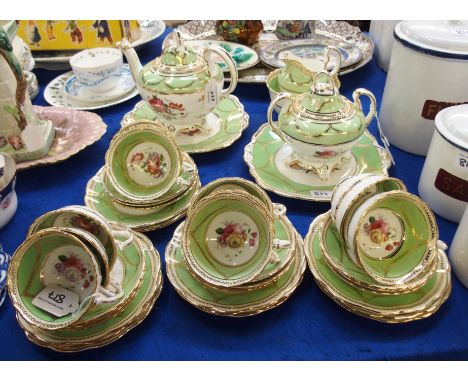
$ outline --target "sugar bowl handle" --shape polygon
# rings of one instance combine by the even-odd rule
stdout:
[[[372,120],[376,112],[376,101],[375,97],[371,92],[367,90],[362,88],[359,88],[354,91],[352,96],[353,96],[354,103],[357,108],[362,111],[362,105],[360,99],[361,96],[366,96],[369,98],[370,102],[370,107],[369,111],[366,116],[365,114],[365,119],[366,127],[368,127]]]
[[[272,129],[283,141],[287,142],[287,139],[286,139],[284,134],[280,128],[273,119],[273,112],[276,105],[281,101],[285,99],[289,99],[292,103],[292,97],[288,94],[284,93],[280,93],[275,99],[273,99],[268,108],[267,115],[268,118],[268,122]]]
[[[231,94],[235,89],[237,85],[238,79],[238,73],[236,65],[234,61],[230,55],[222,47],[216,46],[211,46],[205,50],[203,54],[207,62],[211,65],[211,59],[210,55],[213,53],[221,57],[227,66],[228,67],[231,78],[229,85],[226,89],[223,89],[222,94],[224,96]]]

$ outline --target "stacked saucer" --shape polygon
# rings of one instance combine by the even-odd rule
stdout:
[[[186,221],[177,228],[173,238],[165,250],[166,268],[169,279],[181,297],[201,310],[212,314],[228,316],[247,316],[257,314],[277,306],[288,298],[300,283],[305,267],[302,239],[285,215],[285,206],[273,204],[263,190],[253,183],[240,178],[222,178],[203,187],[189,210]]]
[[[148,121],[140,121],[128,125],[121,129],[114,137],[106,154],[106,165],[88,182],[85,199],[86,205],[98,211],[109,221],[125,224],[131,228],[140,231],[146,231],[160,228],[172,223],[185,214],[188,207],[200,188],[200,182],[195,164],[188,154],[182,153],[169,132],[160,123]]]
[[[449,295],[451,290],[450,267],[445,253],[446,245],[438,239],[438,230],[434,215],[425,203],[415,196],[407,192],[403,183],[397,179],[368,174],[343,179],[335,189],[332,198],[332,207],[330,211],[317,217],[312,223],[306,238],[305,250],[309,266],[320,288],[345,309],[368,318],[391,323],[407,322],[427,317],[436,312]]]
[[[59,351],[70,352],[103,346],[118,339],[139,323],[149,314],[162,288],[162,278],[159,255],[147,238],[121,225],[108,223],[102,216],[84,206],[69,206],[48,213],[38,218],[29,229],[27,237],[13,255],[8,272],[8,289],[20,325],[33,343]]]

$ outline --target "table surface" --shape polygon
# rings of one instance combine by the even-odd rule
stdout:
[[[166,276],[162,293],[153,310],[142,323],[119,340],[103,348],[72,354],[60,354],[30,343],[17,323],[11,303],[8,298],[0,309],[0,359],[9,360],[319,360],[402,359],[468,359],[468,293],[454,276],[451,297],[434,316],[420,321],[404,324],[384,324],[356,316],[344,310],[320,291],[307,268],[302,283],[288,300],[277,308],[253,317],[243,318],[230,318],[213,316],[200,311],[178,296]],[[0,242],[11,255],[24,239],[28,228],[35,218],[50,210],[73,204],[83,204],[86,183],[104,163],[104,155],[112,137],[118,131],[121,118],[141,98],[137,97],[119,105],[97,111],[109,127],[103,138],[71,158],[58,164],[21,171],[17,175],[18,210],[11,222],[0,233]],[[203,185],[219,177],[238,176],[252,180],[247,167],[242,158],[244,147],[258,128],[265,122],[269,98],[267,86],[259,84],[239,84],[234,93],[240,99],[250,117],[250,125],[241,138],[228,148],[217,152],[194,155]],[[363,87],[373,91],[380,105],[386,76],[374,60],[363,68],[342,77],[341,93],[350,98],[354,88]],[[269,192],[273,201],[285,204],[288,209],[288,216],[301,235],[305,235],[313,218],[329,209],[329,203],[308,202],[285,198]],[[397,166],[390,169],[390,175],[403,179],[411,193],[416,193],[424,158],[407,153],[392,147]],[[161,256],[178,222],[168,227],[148,234]],[[140,48],[139,54],[144,63],[160,54],[163,36]],[[33,103],[46,106],[42,93],[45,85],[60,73],[36,69],[41,91]],[[450,245],[457,225],[437,216],[441,239]],[[369,130],[376,136],[376,121]]]

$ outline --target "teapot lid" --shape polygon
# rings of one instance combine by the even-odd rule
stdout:
[[[293,110],[302,117],[306,119],[318,122],[337,122],[351,118],[355,115],[356,111],[351,102],[341,95],[336,87],[335,82],[331,74],[327,70],[322,70],[315,75],[309,92],[297,98],[292,104]],[[318,81],[325,76],[327,77],[326,81]]]
[[[175,30],[174,33],[176,45],[167,46],[163,51],[162,55],[153,62],[153,69],[162,74],[171,75],[186,75],[195,73],[206,68],[206,63],[202,55],[198,54],[187,45],[183,43],[179,32]]]

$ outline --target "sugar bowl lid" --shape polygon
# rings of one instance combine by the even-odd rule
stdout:
[[[468,21],[450,20],[452,21],[431,20],[433,21],[403,21],[396,25],[394,32],[395,39],[411,49],[427,54],[445,58],[468,60]]]

